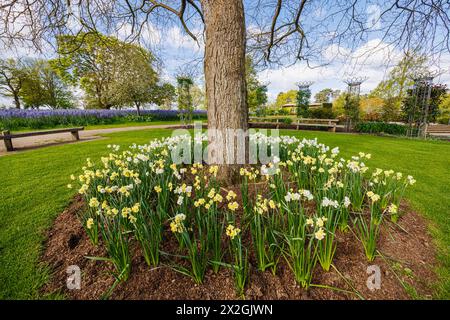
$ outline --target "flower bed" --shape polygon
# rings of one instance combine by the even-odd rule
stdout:
[[[130,122],[171,121],[178,120],[180,111],[174,110],[142,110],[140,116],[137,115],[135,110],[83,110],[79,109],[61,110],[26,110],[9,109],[5,110],[0,110],[0,130],[18,130],[24,128],[38,129],[55,127],[60,126],[82,126],[104,124],[109,124]],[[206,111],[194,111],[193,115],[193,119],[206,119]]]
[[[371,155],[362,153],[347,160],[338,157],[338,148],[331,149],[315,140],[299,140],[292,137],[270,138],[258,134],[251,137],[251,142],[280,143],[280,154],[267,165],[246,167],[241,169],[242,182],[239,190],[223,188],[216,179],[219,168],[196,163],[189,165],[177,165],[171,162],[171,151],[180,143],[186,142],[189,137],[181,136],[155,141],[143,146],[133,146],[121,153],[118,146],[111,146],[112,151],[97,164],[88,159],[81,175],[70,177],[80,183],[78,190],[85,198],[90,209],[79,211],[79,218],[93,245],[102,244],[108,257],[89,257],[94,260],[109,261],[114,267],[115,285],[128,279],[131,273],[132,259],[130,248],[135,243],[139,244],[141,254],[149,267],[165,265],[191,278],[196,284],[202,284],[207,272],[217,273],[224,267],[232,272],[237,296],[243,296],[249,283],[249,272],[252,267],[263,273],[267,271],[275,275],[281,262],[285,260],[298,284],[308,289],[319,267],[327,272],[332,268],[338,245],[336,238],[338,233],[355,233],[368,262],[376,257],[381,226],[389,220],[396,221],[401,213],[398,208],[405,188],[415,182],[413,178],[390,170],[369,170],[364,161],[369,160]],[[172,241],[178,245],[163,251],[164,241]],[[203,137],[191,143],[202,143]]]

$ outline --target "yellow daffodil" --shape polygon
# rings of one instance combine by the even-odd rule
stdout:
[[[320,240],[324,239],[325,235],[325,233],[323,229],[324,228],[318,228],[320,229],[316,232],[315,233],[315,238],[320,241]]]
[[[232,239],[232,240],[239,234],[241,230],[238,228],[236,228],[232,225],[228,225],[226,229],[226,235]]]
[[[233,203],[228,203],[228,209],[234,212],[239,206],[240,205],[236,202],[231,202]]]
[[[131,211],[134,213],[138,213],[140,210],[140,205],[141,204],[137,203],[131,208]]]
[[[233,190],[230,190],[227,195],[226,197],[227,201],[232,201],[230,200],[235,199],[237,195],[236,194]]]
[[[90,219],[87,219],[86,225],[87,229],[91,229],[94,223],[94,222],[93,218],[88,218]]]
[[[94,197],[90,199],[89,204],[89,205],[91,208],[98,207],[100,203],[99,202],[97,198]]]

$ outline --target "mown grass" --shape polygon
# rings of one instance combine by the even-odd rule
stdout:
[[[38,263],[46,231],[50,226],[56,215],[64,209],[73,195],[73,191],[66,188],[68,182],[68,175],[78,171],[85,161],[86,157],[97,158],[106,152],[106,145],[110,143],[119,143],[123,145],[128,145],[134,143],[146,143],[151,139],[170,134],[171,130],[163,130],[159,129],[117,133],[109,135],[109,139],[83,143],[44,148],[23,153],[0,157],[0,290],[0,299],[31,299],[39,297],[38,290],[49,276],[49,270]]]
[[[79,171],[87,156],[94,160],[108,151],[104,148],[108,144],[120,144],[124,146],[134,143],[146,143],[151,139],[171,135],[171,129],[153,129],[103,135],[109,139],[44,148],[22,153],[0,157],[0,299],[25,299],[40,298],[38,290],[49,277],[49,269],[39,264],[39,258],[45,239],[45,234],[54,219],[67,205],[73,195],[73,191],[66,188],[69,174]],[[408,140],[409,139],[306,131],[282,131],[282,134],[290,134],[310,138],[317,137],[320,141],[331,146],[339,146],[344,158],[362,151],[372,153],[372,159],[367,164],[372,167],[389,168],[413,175],[417,180],[417,184],[407,192],[407,196],[414,208],[423,214],[430,223],[430,230],[439,249],[439,259],[441,266],[437,269],[440,279],[436,286],[436,298],[450,298],[450,255],[448,249],[450,242],[450,200],[449,196],[450,176],[450,144],[445,142]]]

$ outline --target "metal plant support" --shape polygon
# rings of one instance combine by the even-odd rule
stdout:
[[[408,136],[412,136],[416,134],[421,137],[426,137],[428,128],[429,106],[430,99],[431,95],[432,85],[434,76],[430,74],[422,75],[424,74],[415,76],[412,88],[412,94],[414,101],[413,107],[408,116]],[[419,115],[417,122],[417,128],[415,128],[416,120]]]
[[[299,89],[299,91],[310,91],[310,86],[315,82],[311,81],[301,81],[296,83]]]
[[[360,91],[361,84],[368,79],[365,77],[355,77],[344,80],[344,83],[346,83],[348,87],[347,86],[348,101],[350,101],[350,99],[355,99],[357,104],[359,105]],[[346,131],[349,132],[353,124],[352,117],[350,117],[347,113],[346,118]]]
[[[315,82],[311,81],[301,81],[296,83],[298,87],[298,91],[304,92],[307,93],[311,93],[310,88],[310,86]],[[298,109],[297,111],[297,116],[298,114]],[[297,106],[298,108],[298,103]]]

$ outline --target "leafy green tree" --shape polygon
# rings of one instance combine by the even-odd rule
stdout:
[[[177,79],[178,89],[177,87],[178,95],[178,108],[180,112],[179,114],[181,121],[185,124],[192,122],[192,114],[194,109],[193,104],[192,98],[191,89],[193,85],[193,81],[190,77],[186,76],[178,76]]]
[[[297,116],[300,117],[309,117],[310,113],[309,112],[309,105],[310,101],[309,100],[311,96],[311,92],[308,88],[307,90],[299,90],[297,93]]]
[[[25,108],[37,108],[45,106],[57,109],[70,108],[74,106],[73,101],[73,97],[67,86],[60,78],[51,66],[51,62],[39,59],[28,59],[25,63],[24,71],[25,75],[19,95],[24,104]]]
[[[117,43],[114,49],[116,54],[112,63],[115,65],[113,69],[114,74],[111,80],[110,90],[113,104],[118,106],[129,105],[134,105],[137,110],[137,114],[140,115],[140,111],[143,104],[155,102],[155,96],[152,92],[158,80],[158,75],[152,65],[155,59],[151,53],[143,48],[133,44]]]
[[[439,114],[437,118],[437,120],[441,123],[446,124],[450,124],[450,94],[446,94],[439,105]]]
[[[314,97],[316,103],[325,103],[329,102],[334,92],[334,90],[329,88],[325,88],[316,93]]]
[[[96,108],[109,109],[121,100],[116,97],[113,88],[117,88],[114,83],[117,70],[125,61],[118,61],[118,57],[121,56],[121,52],[120,41],[115,38],[102,35],[98,33],[81,33],[75,36],[71,35],[62,35],[57,37],[58,55],[56,67],[58,72],[64,80],[76,85],[78,83],[85,93],[86,108]]]
[[[199,86],[195,85],[193,85],[191,89],[192,101],[194,109],[201,110],[207,109],[206,108],[205,92],[204,89]]]
[[[252,59],[250,56],[246,56],[246,61],[245,68],[247,87],[247,101],[249,110],[255,112],[260,113],[262,108],[266,104],[268,100],[267,93],[267,86],[260,83],[258,79],[256,70]]]
[[[407,97],[407,88],[413,84],[413,79],[415,74],[427,71],[426,65],[427,57],[418,54],[414,52],[407,52],[398,63],[390,72],[386,80],[380,82],[376,88],[370,93],[370,97],[378,97],[384,99],[384,108],[387,108],[382,112],[386,115],[392,116],[384,119],[388,120],[394,120],[399,117],[402,101]]]
[[[333,112],[336,116],[340,117],[344,116],[345,110],[344,112],[344,107],[345,103],[346,93],[342,93],[334,99],[332,103],[332,108]]]
[[[253,89],[250,89],[247,96],[249,106],[251,111],[255,111],[258,115],[260,115],[264,114],[265,106],[266,105],[268,100],[267,91],[268,90],[266,85],[260,85]]]
[[[397,103],[397,99],[395,98],[387,98],[383,100],[382,110],[381,115],[382,113],[382,120],[385,121],[390,121],[397,120],[399,115],[398,112]]]
[[[23,102],[25,108],[33,108],[35,109],[46,105],[48,100],[48,95],[44,87],[44,84],[40,76],[39,66],[37,62],[31,62],[28,68],[27,67],[26,77],[23,82],[22,87],[20,91],[20,96]]]
[[[296,104],[297,100],[297,90],[290,90],[286,92],[280,92],[277,96],[276,100],[276,104],[277,108],[282,108],[283,105],[288,104]]]
[[[0,59],[0,94],[5,97],[9,97],[13,98],[16,108],[20,109],[21,105],[20,96],[20,91],[23,85],[24,81],[27,76],[26,69],[22,61],[14,59]]]
[[[159,84],[158,83],[153,86],[151,91],[152,99],[153,103],[154,103],[162,109],[166,110],[170,110],[172,108],[172,104],[176,101],[177,94],[175,86],[167,82]]]

